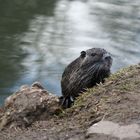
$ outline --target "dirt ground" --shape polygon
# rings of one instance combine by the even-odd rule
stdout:
[[[93,125],[101,121],[105,120],[120,124],[121,125],[137,124],[140,125],[140,65],[135,65],[128,68],[123,69],[116,73],[109,78],[105,80],[107,81],[103,84],[98,85],[98,86],[88,90],[88,91],[80,96],[75,103],[74,106],[68,109],[57,115],[53,116],[49,120],[37,121],[33,124],[27,128],[21,128],[23,129],[18,128],[6,129],[0,132],[0,140],[95,140],[119,140],[119,138],[113,136],[102,134],[95,133],[90,135],[87,134],[88,129]],[[134,139],[134,138],[127,138],[127,140]],[[136,139],[140,139],[140,138],[135,138]]]

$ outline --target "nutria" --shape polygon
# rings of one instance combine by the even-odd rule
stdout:
[[[61,85],[62,91],[62,96],[63,94],[62,98],[61,96],[62,106],[66,108],[71,106],[72,103],[78,95],[87,89],[85,88],[90,88],[96,85],[97,83],[104,82],[104,79],[110,75],[110,70],[112,63],[112,59],[110,55],[106,50],[99,48],[93,48],[85,51],[82,51],[80,56],[68,65],[65,69],[62,75]]]

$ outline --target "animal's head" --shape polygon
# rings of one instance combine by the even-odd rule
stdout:
[[[89,49],[85,51],[82,51],[80,57],[82,60],[81,68],[87,68],[87,70],[91,72],[96,74],[97,77],[99,77],[101,73],[101,75],[109,74],[110,73],[110,69],[112,64],[112,58],[110,54],[105,50],[100,48],[91,48],[93,49]]]

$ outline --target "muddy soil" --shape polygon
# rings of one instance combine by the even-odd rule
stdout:
[[[86,93],[84,93],[78,98],[73,107],[63,111],[57,115],[53,115],[51,118],[41,121],[37,121],[30,126],[26,128],[17,128],[17,127],[5,129],[0,132],[0,140],[59,140],[100,140],[117,140],[121,139],[128,140],[136,140],[140,139],[140,135],[136,133],[137,137],[127,137],[120,138],[115,135],[112,135],[103,133],[99,133],[92,130],[94,132],[88,133],[88,132],[91,127],[95,125],[95,126],[102,121],[106,121],[115,123],[115,125],[122,127],[120,128],[127,126],[132,125],[139,127],[140,125],[140,65],[135,65],[128,68],[123,69],[116,73],[111,76],[110,78],[106,79],[106,82],[88,90]],[[128,129],[130,133],[133,127]]]

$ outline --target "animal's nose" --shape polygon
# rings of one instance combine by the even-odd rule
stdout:
[[[107,56],[103,59],[108,60],[112,59],[111,56]]]
[[[104,60],[111,60],[112,59],[110,55],[111,54],[104,54],[103,57]]]

